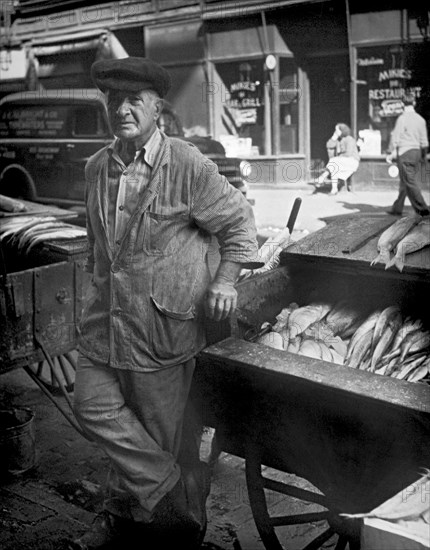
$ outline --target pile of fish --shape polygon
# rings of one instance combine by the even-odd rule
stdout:
[[[425,247],[430,245],[430,217],[414,216],[401,218],[383,232],[378,241],[377,245],[378,255],[371,263],[372,266],[378,263],[385,263],[385,269],[395,266],[401,272],[404,267],[406,255],[417,251]]]
[[[55,240],[72,239],[80,237],[86,237],[86,230],[63,222],[51,216],[21,216],[5,221],[0,227],[0,242],[6,241],[9,246],[15,247],[21,252],[29,252],[35,245],[48,241]]]
[[[345,300],[334,305],[318,302],[300,307],[296,303],[292,303],[277,315],[275,324],[264,323],[256,340],[257,342],[274,348],[379,374],[415,382],[422,381],[430,384],[430,332],[424,328],[421,321],[404,316],[397,306],[391,306],[372,312],[367,311],[353,302]]]

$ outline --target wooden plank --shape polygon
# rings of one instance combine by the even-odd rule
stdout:
[[[360,249],[372,239],[378,236],[393,223],[391,219],[386,218],[380,221],[382,222],[375,227],[372,225],[368,230],[363,230],[362,234],[357,237],[352,239],[349,243],[342,248],[342,252],[345,253],[350,254]]]

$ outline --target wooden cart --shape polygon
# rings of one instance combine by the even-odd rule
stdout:
[[[376,255],[376,244],[379,234],[387,224],[386,218],[356,215],[334,221],[325,228],[291,246],[283,255],[280,268],[238,284],[239,300],[237,319],[212,332],[212,344],[201,353],[197,361],[196,387],[204,423],[215,428],[220,449],[246,459],[247,486],[254,520],[267,550],[283,549],[274,528],[326,519],[330,527],[305,548],[317,549],[335,533],[339,535],[336,549],[359,549],[359,525],[354,521],[345,519],[339,514],[367,512],[418,479],[423,468],[430,468],[430,386],[420,383],[412,383],[293,354],[246,341],[245,336],[250,328],[259,328],[264,321],[274,322],[276,314],[293,300],[302,306],[318,298],[333,301],[354,295],[375,308],[398,304],[402,310],[422,319],[428,328],[430,321],[427,299],[430,283],[430,252],[428,248],[407,257],[408,263],[402,274],[392,269],[385,272],[383,264],[371,267],[370,262]],[[293,516],[270,517],[266,500],[268,489],[325,506],[322,512]],[[262,465],[300,476],[313,484],[319,492],[311,492],[262,476]]]
[[[72,407],[68,394],[73,388],[76,361],[74,351],[76,347],[76,327],[80,317],[84,290],[87,280],[83,267],[87,239],[78,239],[74,241],[56,242],[46,246],[40,245],[24,256],[3,242],[0,281],[0,374],[15,368],[23,367],[41,388],[56,404],[65,415],[64,409],[55,399],[55,394],[61,393]],[[54,215],[59,218],[70,218],[70,212],[51,207],[42,207],[32,207],[29,213],[33,215]],[[72,417],[67,413],[68,420],[77,427]],[[0,223],[7,218],[1,217]]]

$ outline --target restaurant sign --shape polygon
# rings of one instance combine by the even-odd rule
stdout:
[[[367,86],[369,105],[369,118],[397,117],[403,110],[402,99],[406,93],[411,93],[418,99],[422,93],[422,85],[416,81],[413,66],[404,66],[407,62],[399,49],[393,52],[390,48],[374,48],[375,52],[372,56],[366,49],[366,55],[357,59],[357,72],[358,82]]]
[[[257,108],[261,106],[260,95],[260,81],[242,80],[230,83],[227,104],[233,114],[237,126],[240,127],[246,124],[255,124],[257,121]]]

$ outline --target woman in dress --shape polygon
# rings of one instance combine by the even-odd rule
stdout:
[[[326,178],[330,175],[331,183],[331,194],[337,194],[338,190],[338,179],[345,181],[358,169],[360,159],[356,141],[352,135],[349,126],[343,123],[338,123],[332,136],[327,143],[327,148],[329,157],[329,161],[320,177],[317,179],[316,187],[322,187]]]

